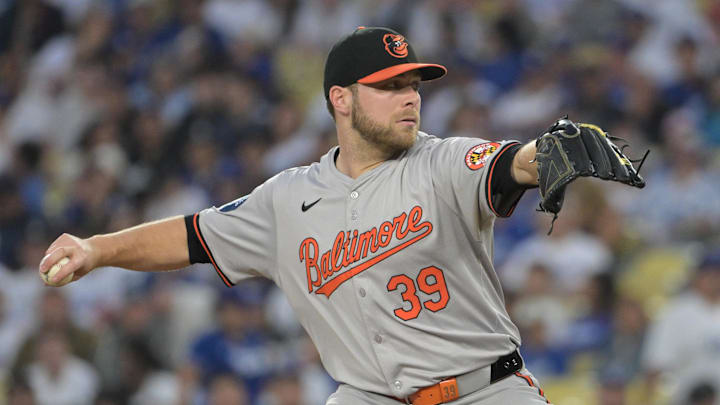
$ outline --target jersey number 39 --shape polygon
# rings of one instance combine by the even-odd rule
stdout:
[[[401,296],[404,302],[410,303],[410,309],[406,310],[404,306],[394,310],[394,314],[402,320],[406,321],[417,318],[423,307],[433,312],[439,311],[445,308],[450,298],[444,276],[443,271],[435,266],[431,266],[422,269],[415,280],[403,274],[393,276],[389,281],[387,287],[387,291],[394,291],[398,289],[401,284],[405,289]],[[420,298],[417,293],[418,289],[427,295],[440,294],[421,303]]]

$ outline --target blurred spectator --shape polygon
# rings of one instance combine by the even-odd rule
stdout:
[[[214,377],[209,384],[208,391],[208,405],[249,405],[250,403],[247,396],[247,393],[241,381],[236,377],[231,374],[221,374]]]
[[[20,179],[19,186],[19,193],[22,198],[23,205],[30,215],[35,218],[42,218],[44,215],[44,208],[45,198],[48,186],[42,167],[43,159],[43,146],[37,143],[29,142],[19,144],[16,150],[12,165],[10,171],[16,179]]]
[[[6,124],[9,137],[17,142],[25,140],[33,140],[47,142],[64,151],[73,147],[79,139],[84,129],[100,116],[104,106],[102,99],[107,85],[112,82],[108,79],[109,72],[102,64],[95,62],[88,62],[77,65],[64,76],[54,77],[47,83],[35,82],[19,95],[8,113]]]
[[[38,303],[44,292],[42,284],[38,283],[37,268],[43,256],[48,243],[48,238],[41,226],[37,224],[27,229],[23,239],[17,242],[15,249],[19,262],[19,267],[15,269],[6,268],[0,265],[0,288],[5,298],[7,320],[22,330],[35,329],[38,316]]]
[[[716,403],[717,397],[717,390],[713,384],[700,383],[690,390],[687,400],[687,405],[712,405]]]
[[[306,336],[297,339],[294,344],[298,363],[295,372],[298,378],[301,391],[302,403],[309,405],[323,402],[337,389],[338,383],[331,378],[322,366],[319,354],[313,342]]]
[[[119,367],[126,352],[130,355],[135,356],[127,366],[132,367],[139,367],[148,372],[156,368],[168,368],[170,364],[171,346],[167,343],[171,338],[169,334],[169,319],[166,298],[163,291],[155,289],[151,286],[145,286],[130,291],[130,295],[121,311],[109,320],[98,339],[98,349],[95,356],[95,363],[99,371],[104,390],[114,393],[118,392],[128,394],[139,389],[140,381],[126,381],[130,376],[125,375],[125,371]],[[129,391],[127,386],[132,386],[133,391]]]
[[[720,73],[716,73],[714,77],[711,77],[705,89],[705,93],[702,106],[702,132],[707,143],[716,147],[720,146]]]
[[[625,208],[636,224],[647,237],[657,243],[666,243],[672,241],[702,241],[714,237],[720,229],[720,190],[717,186],[717,171],[707,167],[705,163],[708,158],[707,152],[698,135],[698,130],[692,118],[684,112],[678,110],[667,116],[663,122],[664,151],[666,159],[665,163],[646,175],[647,187],[637,198],[633,205]]]
[[[163,183],[158,185],[162,193],[154,194],[147,203],[144,221],[155,220],[175,215],[188,215],[189,213],[196,212],[209,205],[208,196],[206,190],[192,184],[187,184],[177,177],[170,177],[165,179]]]
[[[145,275],[122,271],[117,268],[103,268],[93,272],[84,278],[86,282],[84,287],[74,284],[68,285],[65,289],[71,310],[72,319],[81,327],[95,331],[101,331],[108,327],[108,323],[112,322],[115,314],[122,311],[127,303],[127,298],[134,285],[141,283]]]
[[[282,11],[276,7],[276,2],[266,2],[258,0],[242,0],[238,1],[228,0],[209,0],[205,2],[204,11],[205,19],[210,26],[219,31],[227,42],[243,37],[262,44],[269,45],[277,38],[282,31]]]
[[[221,292],[216,310],[218,326],[217,330],[210,332],[199,337],[192,346],[191,362],[199,371],[200,382],[205,385],[217,374],[231,373],[241,378],[245,385],[252,403],[256,401],[264,386],[275,373],[288,366],[292,359],[289,353],[271,339],[263,319],[262,305],[264,296],[262,289],[258,285],[250,284]]]
[[[319,135],[314,128],[301,128],[301,115],[298,107],[289,102],[278,104],[273,111],[273,117],[270,132],[274,145],[266,152],[263,164],[266,177],[290,167],[312,163],[310,159],[314,156],[316,146],[319,141]]]
[[[33,360],[46,333],[52,332],[61,336],[63,349],[66,345],[69,354],[87,362],[92,362],[96,347],[97,339],[92,333],[77,326],[70,317],[67,299],[61,290],[45,287],[38,303],[39,318],[31,333],[26,339],[19,350],[12,368],[12,374],[20,374]]]
[[[627,396],[627,387],[626,382],[622,379],[615,379],[604,377],[607,379],[601,379],[597,393],[597,405],[624,405],[630,403],[626,400]]]
[[[154,404],[159,405],[174,405],[178,403],[180,398],[180,382],[173,373],[163,367],[160,361],[155,356],[152,350],[144,340],[132,339],[120,349],[120,388],[118,392],[125,397],[123,402],[132,405]]]
[[[66,222],[66,227],[77,231],[82,234],[90,234],[106,228],[111,220],[109,207],[117,203],[117,180],[109,173],[89,165],[83,171],[81,175],[73,184],[73,192],[63,213],[63,218]]]
[[[423,97],[423,107],[421,111],[421,119],[423,130],[427,133],[442,137],[455,136],[468,136],[491,139],[495,136],[490,119],[490,106],[491,100],[496,94],[495,88],[487,81],[481,78],[476,78],[474,72],[467,66],[459,64],[449,67],[449,73],[444,80],[443,86],[438,88],[431,92],[427,92],[426,88],[432,89],[432,83],[422,84],[420,92]]]
[[[268,382],[264,391],[261,396],[259,403],[262,405],[304,405],[300,381],[295,374],[282,374],[274,377]]]
[[[620,107],[614,99],[612,92],[617,90],[612,71],[605,68],[613,56],[606,48],[588,45],[577,48],[572,55],[572,65],[568,84],[573,87],[567,88],[569,95],[571,108],[576,112],[570,116],[581,115],[584,122],[602,122],[605,128],[613,121],[614,117],[618,116]]]
[[[20,345],[25,339],[28,327],[20,323],[12,321],[8,315],[8,311],[6,299],[1,290],[0,293],[0,384],[8,382],[8,374]]]
[[[622,1],[598,2],[590,0],[576,0],[571,1],[564,22],[566,23],[570,22],[578,27],[568,33],[571,39],[580,43],[604,43],[612,39],[619,32],[624,32],[620,27],[626,18],[635,17],[633,21],[638,26],[642,21],[638,21],[642,14],[638,13],[634,14],[630,14],[627,9],[623,6]],[[599,27],[597,21],[604,21]]]
[[[61,11],[56,6],[40,0],[10,2],[0,11],[0,27],[4,27],[0,32],[0,53],[14,51],[29,55],[36,51],[52,37],[61,33],[65,28],[65,23]]]
[[[607,346],[611,336],[612,317],[616,298],[614,280],[610,274],[605,273],[594,275],[585,281],[584,285],[576,291],[576,296],[572,304],[574,310],[573,319],[566,330],[566,334],[564,338],[563,348],[573,354],[579,354],[588,353],[594,356],[600,354],[602,349]]]
[[[93,404],[99,389],[99,379],[96,372],[89,363],[76,357],[71,354],[69,344],[63,333],[49,329],[42,332],[37,339],[37,343],[34,348],[34,361],[28,364],[23,373],[25,375],[38,405],[88,405]]]
[[[700,97],[704,89],[704,81],[698,66],[698,46],[694,39],[690,37],[683,37],[676,42],[674,49],[675,59],[679,66],[679,74],[675,81],[667,85],[663,90],[663,97],[666,104],[669,108],[677,108],[694,99]]]
[[[512,307],[512,317],[519,327],[535,328],[534,323],[540,323],[544,332],[544,339],[551,345],[557,345],[564,335],[569,323],[572,312],[567,307],[567,302],[558,286],[557,281],[547,268],[539,264],[534,264],[530,268],[526,283],[522,290],[518,292],[517,299]]]
[[[15,247],[19,245],[24,237],[24,233],[31,219],[30,215],[23,203],[19,185],[16,179],[6,176],[0,175],[0,211],[0,263],[5,267],[12,269],[18,269],[20,266],[18,252]]]
[[[520,328],[521,334],[523,337],[523,345],[521,351],[526,367],[533,370],[533,375],[537,376],[537,378],[544,379],[560,376],[568,372],[571,355],[565,347],[552,345],[547,336],[555,332],[549,329],[548,325],[538,320],[527,323]]]
[[[547,269],[558,284],[559,290],[568,293],[577,292],[592,276],[606,272],[611,263],[611,257],[608,248],[593,235],[589,234],[582,229],[581,205],[582,199],[571,187],[566,194],[562,212],[552,226],[552,233],[548,236],[542,234],[550,229],[552,217],[548,216],[536,216],[536,234],[518,244],[509,255],[502,267],[500,275],[506,289],[517,292],[527,282],[528,274],[533,265],[540,265]]]
[[[685,37],[692,37],[701,47],[698,57],[704,57],[706,52],[711,55],[713,54],[712,34],[707,20],[702,17],[698,5],[694,2],[679,2],[672,0],[661,0],[652,8],[643,7],[640,2],[633,0],[624,0],[632,7],[645,14],[652,22],[647,28],[631,52],[631,62],[639,71],[659,84],[664,85],[680,77],[680,66],[683,61],[672,56],[673,51],[678,41]]]
[[[24,378],[13,378],[9,383],[7,395],[7,405],[34,405],[37,403],[34,398],[32,389]]]
[[[185,363],[192,344],[197,336],[206,332],[214,327],[214,319],[217,294],[217,284],[221,283],[214,270],[207,265],[194,265],[187,269],[165,275],[158,279],[159,289],[164,290],[160,296],[167,300],[168,331],[168,340],[165,344],[170,355],[170,366],[179,366]]]
[[[35,332],[39,297],[44,293],[37,277],[37,267],[43,255],[48,242],[47,238],[42,230],[31,229],[16,248],[20,262],[20,268],[15,270],[6,269],[0,262],[0,381],[10,376],[10,372],[21,350],[26,350],[23,356],[28,356],[26,345],[29,336]]]
[[[348,2],[340,0],[322,0],[318,1],[306,0],[299,0],[290,39],[299,45],[311,45],[322,50],[329,50],[338,38],[347,35],[350,30],[362,25],[368,25],[369,8],[366,0]],[[324,30],[317,30],[318,26],[323,26]]]
[[[720,312],[720,252],[714,251],[708,253],[701,259],[688,290],[671,301],[651,326],[643,356],[648,384],[652,393],[665,388],[669,390],[673,403],[681,403],[689,394],[692,388],[701,382],[709,382],[715,391],[720,384],[720,374],[715,366],[716,359],[720,358],[720,331],[718,319]]]
[[[495,126],[515,133],[532,135],[538,133],[550,122],[560,117],[560,106],[563,101],[561,89],[547,64],[539,60],[530,60],[519,83],[510,91],[499,97],[493,105],[491,115]],[[589,122],[606,122],[598,121],[582,117]]]
[[[510,91],[523,77],[524,68],[530,65],[528,59],[528,44],[531,39],[531,33],[532,23],[527,18],[522,9],[517,7],[513,3],[502,2],[500,7],[503,8],[495,20],[491,21],[491,25],[488,29],[487,42],[487,53],[481,62],[477,73],[483,78],[491,83],[502,92]]]
[[[628,385],[642,374],[642,366],[641,357],[644,345],[647,322],[645,311],[639,302],[626,298],[620,298],[616,304],[614,309],[611,334],[606,346],[601,349],[599,364],[600,381],[614,382],[618,385]]]

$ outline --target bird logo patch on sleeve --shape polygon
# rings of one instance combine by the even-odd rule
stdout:
[[[499,148],[500,144],[493,142],[487,142],[475,146],[470,149],[467,153],[465,157],[465,162],[468,168],[472,170],[477,170],[483,167],[493,153]]]

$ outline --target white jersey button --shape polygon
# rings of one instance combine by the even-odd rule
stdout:
[[[350,197],[353,199],[357,199],[359,197],[359,193],[357,191],[353,191],[350,193]]]
[[[402,385],[401,381],[397,380],[394,382],[394,386],[396,390],[400,391],[402,389]]]
[[[382,343],[382,337],[378,334],[376,334],[374,338],[375,342],[379,344]]]
[[[352,210],[351,215],[351,219],[353,220],[357,220],[358,218],[358,211],[356,210]]]
[[[364,288],[360,288],[359,290],[359,294],[361,297],[365,297],[366,296],[366,292]]]

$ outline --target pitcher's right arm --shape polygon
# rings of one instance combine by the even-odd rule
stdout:
[[[164,271],[182,268],[190,265],[188,242],[185,221],[181,215],[143,224],[113,233],[97,235],[84,239],[68,234],[61,235],[48,248],[39,266],[39,272],[44,273],[66,256],[69,260],[54,277],[50,282],[58,282],[70,273],[74,273],[72,281],[79,279],[97,267],[110,266],[140,271]]]

